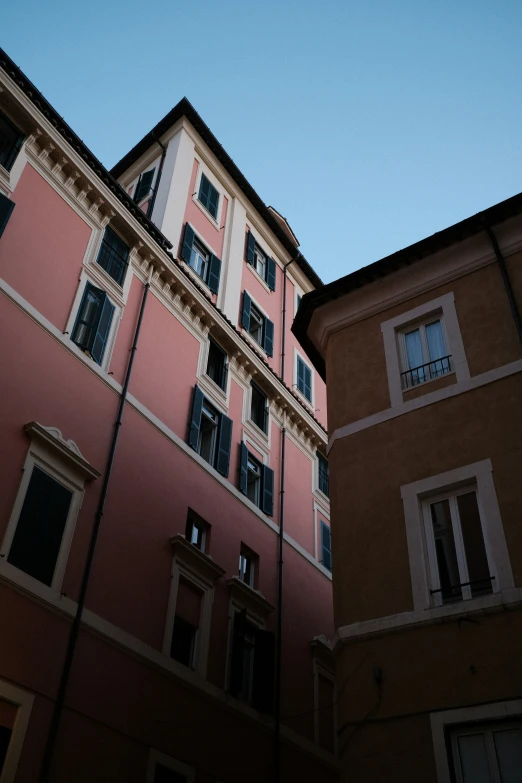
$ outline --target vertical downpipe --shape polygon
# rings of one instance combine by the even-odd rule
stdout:
[[[125,407],[132,370],[153,270],[151,266],[148,280],[145,285],[137,323],[125,378],[119,402],[117,416],[111,443],[101,492],[96,513],[80,590],[76,613],[71,628],[67,649],[48,735],[39,776],[40,783],[48,783],[51,766],[64,705],[65,697],[80,628],[91,571],[100,527],[104,511],[122,420],[123,412]]]

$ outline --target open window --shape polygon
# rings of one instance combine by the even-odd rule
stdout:
[[[218,411],[206,398],[200,388],[195,386],[189,426],[188,444],[207,462],[226,478],[229,471],[233,421],[224,414]]]
[[[216,255],[211,252],[199,238],[190,224],[185,224],[181,249],[181,257],[194,271],[208,287],[213,293],[217,294],[219,289],[221,266],[221,261]]]
[[[267,515],[272,516],[273,512],[274,478],[274,471],[267,466],[261,463],[248,449],[244,443],[240,444],[240,490],[244,494]]]
[[[247,262],[254,268],[257,273],[267,285],[271,291],[275,291],[276,285],[276,262],[269,256],[265,252],[256,241],[252,232],[248,231],[246,238],[246,249],[245,254]]]
[[[273,356],[274,332],[274,325],[254,303],[248,293],[244,290],[241,315],[241,325],[250,336],[261,346],[268,356]]]

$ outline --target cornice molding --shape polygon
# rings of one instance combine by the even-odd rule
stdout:
[[[214,582],[225,574],[226,570],[217,564],[211,557],[200,550],[192,544],[182,534],[178,534],[169,539],[174,553],[174,559],[190,571],[194,572],[199,578],[201,578],[211,586]]]
[[[240,580],[236,575],[225,581],[229,589],[232,599],[251,612],[252,615],[264,620],[266,620],[267,616],[275,611],[275,607],[257,590],[249,586]]]
[[[36,422],[32,421],[24,425],[24,431],[32,440],[36,440],[46,448],[51,450],[61,458],[66,460],[85,480],[91,480],[99,478],[101,473],[91,466],[89,462],[84,458],[75,442],[71,440],[65,440],[62,435],[61,431],[55,427],[47,427]]]

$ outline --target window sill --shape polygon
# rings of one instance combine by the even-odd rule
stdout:
[[[269,441],[269,432],[270,424],[269,413],[268,416],[268,431],[266,432],[259,427],[252,419],[248,418],[245,423],[250,429],[253,434],[256,435],[266,443],[270,442]]]
[[[219,229],[219,223],[217,219],[213,217],[209,211],[206,208],[199,200],[197,196],[193,196],[192,201],[203,214],[207,218],[214,228]]]
[[[10,197],[12,193],[13,189],[11,182],[10,172],[9,172],[0,164],[0,188],[6,195]]]
[[[190,265],[183,259],[179,262],[181,263],[195,283],[203,287],[205,293],[211,298],[217,295],[212,292],[208,285]]]
[[[123,285],[118,284],[95,260],[90,263],[86,264],[85,267],[89,274],[99,285],[104,286],[107,291],[117,299],[119,304],[124,304],[124,290]],[[126,271],[123,284],[129,273],[130,264],[129,264]]]
[[[311,410],[313,416],[315,414],[313,402],[308,399],[297,387],[297,384],[294,389],[294,391],[308,408]]]
[[[329,506],[330,502],[330,500],[329,496],[324,493],[317,487],[315,487],[314,492],[315,495],[325,503]]]
[[[271,290],[266,282],[257,271],[249,262],[245,262],[247,266],[250,271],[260,284],[264,287],[266,291],[271,294],[275,292]]]
[[[248,585],[240,580],[238,576],[234,576],[225,581],[231,594],[232,600],[250,612],[255,619],[264,623],[267,617],[275,611],[275,607],[264,597],[260,591]]]
[[[414,395],[411,393],[421,389],[434,383],[440,382],[447,379],[452,378],[456,380],[456,374],[454,370],[443,374],[436,378],[432,378],[428,380],[418,384],[409,387],[402,390],[404,400],[411,399]]]
[[[210,398],[211,402],[215,403],[220,410],[225,413],[228,411],[228,396],[227,391],[222,389],[204,372],[202,375],[198,377],[198,382],[201,387]]]
[[[262,346],[252,336],[244,327],[241,327],[241,333],[247,340],[254,350],[262,352],[263,358],[269,359],[268,355]]]

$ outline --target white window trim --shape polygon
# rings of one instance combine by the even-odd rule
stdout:
[[[264,348],[241,324],[241,311],[240,314],[240,324],[242,333],[256,350],[261,351],[269,359],[274,357],[269,357]],[[271,320],[264,309],[258,303],[247,289],[244,289],[250,298],[251,304],[258,310],[265,320]],[[276,331],[274,321],[274,327],[274,354],[275,352],[275,339]]]
[[[417,320],[421,323],[433,315],[440,314],[447,343],[446,348],[451,356],[452,370],[455,374],[457,384],[462,383],[470,379],[470,375],[455,307],[454,293],[451,292],[381,323],[388,379],[391,407],[403,406],[405,398],[401,382],[401,372],[402,372],[398,342],[398,334],[409,326],[413,326]],[[420,384],[412,388],[416,389],[427,384]],[[406,396],[409,390],[405,390]]]
[[[216,339],[209,335],[206,340],[201,341],[198,361],[197,376],[197,382],[211,402],[217,406],[217,408],[227,415],[229,407],[231,383],[231,375],[230,356]],[[226,356],[227,374],[225,390],[221,389],[206,373],[210,348],[210,338],[224,351]]]
[[[318,563],[322,566],[320,555],[321,551],[320,521],[323,519],[327,522],[330,527],[330,515],[328,511],[314,499],[314,556]]]
[[[262,285],[269,294],[274,293],[269,287],[266,281],[259,274],[254,266],[247,262],[246,261],[247,267],[256,279],[260,285]]]
[[[430,719],[438,783],[451,783],[450,765],[448,757],[446,739],[446,729],[454,725],[476,721],[486,722],[522,716],[522,700],[513,700],[451,710],[431,713]]]
[[[216,228],[219,230],[221,226],[220,222],[222,217],[225,193],[222,185],[212,172],[205,166],[200,159],[196,157],[198,163],[198,167],[192,199],[193,202],[212,224]],[[209,181],[218,192],[218,206],[216,219],[211,214],[199,200],[199,194],[202,175],[203,173]]]
[[[55,593],[59,592],[62,583],[77,518],[82,505],[85,481],[99,477],[99,473],[84,459],[75,443],[71,440],[65,441],[60,431],[53,427],[46,427],[33,421],[23,428],[32,440],[22,470],[22,477],[17,495],[0,550],[0,573],[18,575],[22,575],[24,581],[34,593],[39,593],[42,589]],[[35,465],[72,492],[71,502],[54,571],[53,578],[50,586],[46,585],[12,565],[7,560],[32,474]]]
[[[312,489],[313,493],[318,499],[330,506],[330,498],[322,492],[319,488],[319,459],[317,455],[317,448],[314,453],[313,460],[313,469],[312,473],[313,479],[313,484]],[[325,454],[325,458],[328,463],[328,456],[329,455]]]
[[[244,389],[242,413],[242,423],[248,430],[250,434],[261,441],[261,445],[251,441],[252,445],[263,453],[263,461],[266,462],[265,455],[265,448],[269,453],[271,446],[271,401],[265,391],[259,387],[262,392],[267,397],[267,433],[263,432],[250,417],[252,396],[252,387],[250,382]],[[252,379],[255,384],[255,379]]]
[[[185,777],[188,783],[194,783],[195,779],[195,770],[194,768],[171,757],[155,749],[150,749],[147,771],[147,783],[154,783],[156,768],[158,764]]]
[[[140,206],[153,196],[158,177],[161,157],[157,157],[153,162],[145,166],[135,177],[129,186],[125,188],[130,197],[134,200],[137,184],[142,175],[148,172],[154,168],[155,172],[151,184],[149,194],[141,199],[140,202],[135,202],[137,206],[142,207]]]
[[[203,287],[204,289],[210,297],[217,296],[209,287],[207,283],[199,275],[193,267],[186,261],[179,256],[179,260],[196,284]],[[201,233],[190,221],[186,221],[194,232],[196,241],[213,256],[220,257],[215,251],[213,247],[209,244],[207,240],[202,238]],[[199,207],[204,211],[207,216],[211,219],[210,214],[197,202]],[[222,264],[223,269],[223,261],[221,258]]]
[[[114,298],[123,303],[127,302],[132,280],[132,275],[131,271],[132,265],[133,248],[128,244],[128,240],[121,235],[114,226],[111,226],[109,222],[104,222],[102,227],[93,231],[90,238],[84,258],[83,265],[93,279],[98,281],[98,285],[106,290]],[[102,266],[97,263],[97,260],[105,233],[106,228],[110,228],[129,248],[129,255],[123,285],[119,285],[106,271]]]
[[[400,488],[403,501],[414,610],[432,609],[433,605],[429,589],[430,581],[428,573],[422,509],[422,502],[424,498],[468,484],[475,484],[488,562],[494,566],[494,592],[501,592],[514,588],[514,581],[494,484],[491,460],[487,459],[482,461],[402,486]],[[467,610],[477,609],[488,605],[489,595],[451,604]]]
[[[422,347],[423,357],[428,359],[422,364],[427,364],[431,361],[435,362],[438,360],[430,360],[425,331],[426,326],[436,321],[440,322],[445,344],[447,352],[449,349],[449,342],[444,319],[442,313],[436,313],[429,317],[429,316],[406,327],[397,331],[397,336],[401,373],[416,369],[417,368],[409,368],[406,346],[406,334],[415,330],[419,330]],[[453,357],[450,357],[450,370],[434,378],[429,378],[421,383],[416,384],[403,389],[403,393],[423,386],[437,380],[441,377],[447,376],[455,374],[453,366]]]
[[[84,268],[80,275],[80,280],[64,332],[68,337],[74,349],[95,364],[94,360],[89,358],[85,352],[73,342],[72,337],[76,320],[86,286],[88,282],[95,286],[104,290],[114,308],[114,312],[104,353],[102,363],[98,366],[103,370],[108,371],[112,358],[118,328],[123,316],[123,308],[120,302],[114,298],[112,291],[106,289],[108,288],[105,279],[99,280],[99,274],[92,274],[93,270],[89,267],[89,275]],[[127,275],[129,279],[133,276],[129,271]]]
[[[332,707],[333,713],[334,735],[333,739],[334,743],[334,754],[337,754],[338,745],[337,726],[338,726],[336,705],[337,701],[337,691],[335,674],[325,666],[314,655],[313,662],[313,677],[314,699],[314,740],[316,744],[320,746],[320,721],[319,680],[320,676],[330,681],[333,685],[333,703]],[[325,748],[321,748],[326,752],[329,752]]]
[[[34,701],[34,695],[0,679],[0,699],[8,702],[17,707],[17,714],[2,772],[0,776],[0,783],[14,783],[26,733]]]
[[[315,383],[314,372],[312,366],[298,350],[294,347],[294,389],[307,406],[313,409],[315,408]],[[298,388],[298,359],[300,359],[310,371],[311,377],[311,400],[308,400]]]

